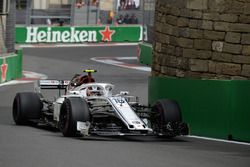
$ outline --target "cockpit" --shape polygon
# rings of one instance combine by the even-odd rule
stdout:
[[[87,73],[87,75],[83,74],[75,74],[73,78],[71,80],[67,88],[68,95],[69,94],[76,94],[80,95],[84,97],[105,96],[110,96],[112,95],[112,91],[114,87],[112,84],[104,83],[96,83],[94,78],[93,78],[91,74],[97,71],[95,70],[83,70],[83,72]]]
[[[71,80],[68,86],[68,90],[70,90],[75,89],[73,88],[83,85],[81,84],[94,83],[95,81],[96,80],[92,77],[91,73],[93,73],[97,71],[95,70],[83,70],[83,72],[87,73],[87,75],[83,74],[75,74]]]
[[[112,91],[114,87],[114,85],[107,83],[90,83],[86,84],[83,84],[80,86],[73,89],[68,92],[70,94],[75,94],[80,95],[84,97],[89,97],[106,96],[112,96]]]

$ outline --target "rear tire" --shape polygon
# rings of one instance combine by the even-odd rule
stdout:
[[[72,137],[81,136],[79,132],[77,130],[77,121],[85,122],[90,121],[90,114],[87,102],[81,98],[79,97],[68,97],[70,98],[66,98],[62,105],[59,118],[59,123],[60,129],[62,133],[65,137]]]
[[[33,92],[24,92],[20,93],[17,93],[14,99],[12,110],[13,118],[14,122],[18,125],[25,125],[29,124],[31,119],[39,119],[41,116],[42,103],[40,99],[38,94]]]

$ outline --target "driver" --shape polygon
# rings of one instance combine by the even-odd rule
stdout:
[[[86,91],[87,96],[102,96],[103,94],[103,92],[102,92],[100,87],[98,87],[92,86],[94,87],[90,86],[92,87],[88,87]]]
[[[72,78],[71,82],[71,86],[72,86],[76,87],[81,85],[83,84],[92,83],[96,81],[90,76],[86,75],[74,74],[76,75]]]

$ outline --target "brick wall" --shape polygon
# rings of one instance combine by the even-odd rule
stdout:
[[[163,0],[156,0],[155,21],[155,39],[154,44],[152,74],[154,76],[170,76],[190,78],[219,79],[250,79],[250,0]]]

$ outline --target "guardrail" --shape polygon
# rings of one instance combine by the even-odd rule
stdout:
[[[139,50],[138,55],[139,62],[145,65],[150,66],[152,65],[153,51],[152,44],[144,43],[139,43],[138,50]]]

